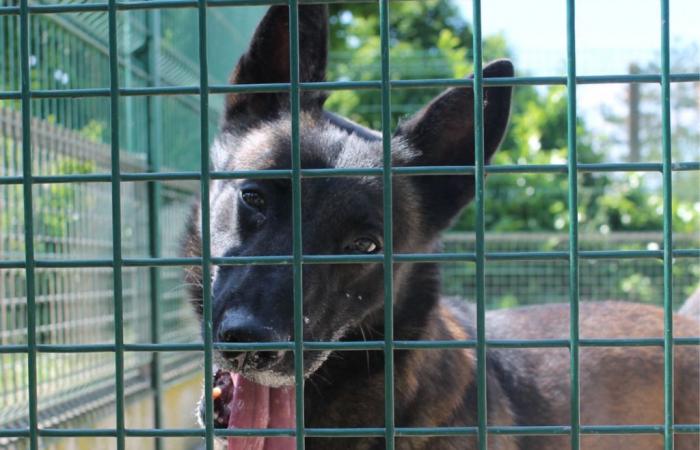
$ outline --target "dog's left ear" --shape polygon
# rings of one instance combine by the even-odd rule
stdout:
[[[290,83],[290,47],[289,8],[285,6],[271,6],[261,21],[255,32],[248,50],[240,59],[230,79],[231,84],[274,83]],[[328,46],[328,11],[326,5],[300,5],[298,10],[299,52],[299,77],[301,82],[324,81],[325,77]],[[289,111],[289,95],[285,93],[232,93],[227,96],[225,108],[225,124],[232,123],[238,127],[246,127],[259,121],[273,118],[282,112]],[[326,96],[323,92],[305,92],[301,92],[301,109],[308,112],[320,112]]]
[[[472,88],[452,88],[442,93],[420,111],[399,126],[394,138],[416,151],[416,156],[402,164],[414,166],[450,166],[475,165],[474,142],[474,97]],[[474,176],[418,176],[410,178],[414,179],[425,207],[430,212],[428,221],[431,228],[445,229],[474,195]],[[510,111],[511,87],[488,87],[483,90],[484,103],[483,122],[484,158],[487,163],[498,148],[506,131]],[[515,69],[509,60],[499,60],[483,67],[483,77],[512,77]]]

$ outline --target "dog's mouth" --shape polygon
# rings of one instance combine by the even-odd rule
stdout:
[[[294,376],[266,370],[256,370],[244,363],[251,355],[239,356],[222,368],[217,369],[213,382],[214,390],[211,394],[214,400],[214,424],[216,428],[241,429],[265,429],[282,428],[291,429],[295,428],[295,399]],[[227,437],[228,450],[293,450],[295,446],[295,439],[291,437]],[[328,356],[328,352],[319,352],[313,357],[305,355],[305,369],[304,378],[311,376],[321,366]]]
[[[294,386],[271,387],[248,380],[240,374],[220,369],[214,375],[214,390],[212,394],[214,399],[214,417],[216,428],[243,429],[295,428],[295,397]],[[291,437],[228,437],[228,450],[293,450],[295,446],[295,439]]]
[[[294,361],[292,352],[244,352],[237,354],[215,352],[216,363],[213,378],[214,392],[204,394],[213,396],[213,414],[215,428],[240,429],[294,429],[296,421],[295,414]],[[296,438],[283,436],[277,437],[227,437],[227,450],[294,450]],[[328,358],[331,352],[327,351],[304,352],[304,379],[311,377],[323,364]],[[203,403],[200,403],[200,417],[204,417]]]
[[[293,352],[283,351],[242,352],[237,354],[216,351],[214,355],[215,363],[215,370],[221,370],[241,375],[251,382],[273,388],[292,386],[295,382],[295,364]],[[311,377],[324,363],[330,355],[331,351],[305,351],[303,357],[303,375],[305,379]]]

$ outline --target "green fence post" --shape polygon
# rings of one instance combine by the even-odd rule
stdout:
[[[116,434],[117,450],[125,450],[124,374],[124,338],[122,261],[121,196],[120,152],[119,119],[119,75],[117,33],[117,15],[116,0],[108,0],[109,63],[110,111],[111,182],[112,214],[112,254],[114,309],[115,371],[116,384],[115,389],[116,401],[115,405],[116,413]]]
[[[35,276],[34,234],[32,170],[33,161],[32,154],[31,129],[31,103],[30,98],[31,92],[29,54],[29,17],[28,0],[20,0],[19,23],[20,30],[21,106],[22,134],[22,171],[23,211],[25,238],[25,259],[24,264],[26,281],[27,315],[28,402],[29,406],[28,416],[29,420],[29,442],[31,450],[39,450],[38,427],[37,382],[37,354]]]
[[[673,389],[674,383],[673,360],[673,314],[672,275],[673,255],[672,222],[673,213],[672,206],[672,161],[670,83],[670,0],[661,0],[660,4],[661,34],[661,77],[662,125],[662,160],[663,168],[662,172],[663,186],[663,240],[664,308],[664,450],[670,450],[674,449],[674,410]]]
[[[476,323],[477,327],[477,343],[476,347],[477,365],[477,433],[479,450],[487,450],[488,446],[487,378],[486,355],[485,282],[485,200],[484,192],[485,172],[483,129],[483,84],[482,59],[481,0],[473,0],[473,82],[474,116],[475,194],[475,207],[476,211],[475,224],[476,301],[477,311]]]
[[[382,172],[383,194],[383,238],[384,242],[383,261],[384,305],[384,361],[385,417],[385,450],[393,450],[395,443],[395,413],[394,390],[394,358],[393,267],[394,258],[393,251],[393,192],[391,134],[391,111],[390,58],[389,41],[390,37],[389,0],[381,0],[379,5],[380,21],[381,69],[381,112],[383,163]]]
[[[206,450],[214,450],[213,398],[211,394],[213,387],[213,357],[212,353],[213,341],[212,309],[211,276],[211,255],[209,186],[210,176],[209,135],[209,92],[208,69],[207,40],[207,0],[197,0],[199,47],[199,75],[200,117],[200,192],[202,239],[202,284],[203,306],[204,372],[205,426],[205,442]]]
[[[148,101],[148,168],[150,172],[158,173],[161,169],[163,136],[162,107],[162,99],[158,96],[149,96]],[[149,85],[155,87],[161,84],[160,64],[161,36],[161,12],[157,10],[149,10],[147,14],[147,36]],[[160,232],[160,215],[162,199],[161,182],[151,181],[148,185],[148,194],[149,252],[151,258],[160,258],[162,254],[162,246]],[[150,316],[151,340],[153,344],[159,344],[161,340],[162,323],[161,318],[161,273],[159,267],[154,266],[149,268],[151,318]],[[152,353],[151,368],[151,387],[153,391],[153,422],[156,429],[162,429],[163,405],[163,390],[161,359],[160,352],[156,351]],[[163,442],[161,438],[155,438],[155,450],[163,449]]]
[[[295,433],[296,449],[301,450],[305,449],[304,398],[304,361],[303,354],[304,350],[303,321],[303,277],[302,256],[303,252],[302,233],[302,224],[301,175],[300,126],[299,33],[299,13],[297,0],[289,0],[288,4],[289,10],[290,92],[291,125],[292,211],[292,241],[293,299],[295,391]]]
[[[569,235],[569,262],[570,350],[570,398],[571,450],[578,450],[580,446],[580,397],[579,374],[579,270],[578,215],[578,169],[577,146],[577,111],[575,17],[575,0],[567,0],[567,139],[568,153],[567,157],[568,183]]]

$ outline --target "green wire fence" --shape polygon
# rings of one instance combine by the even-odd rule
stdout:
[[[16,50],[16,66],[8,66],[13,78],[0,93],[0,101],[14,102],[18,113],[3,113],[3,119],[20,123],[16,146],[21,149],[21,161],[16,161],[17,173],[0,177],[0,186],[18,189],[22,205],[23,244],[19,253],[0,259],[0,269],[24,271],[24,282],[19,297],[26,298],[26,342],[0,343],[0,356],[26,355],[26,426],[0,428],[0,438],[27,438],[30,450],[40,449],[39,437],[114,437],[118,450],[126,449],[126,437],[204,437],[207,450],[214,449],[214,436],[296,436],[296,449],[303,450],[305,437],[362,436],[384,437],[386,449],[394,449],[396,437],[452,435],[477,436],[479,450],[487,449],[489,435],[569,435],[572,450],[579,450],[581,434],[660,434],[666,450],[672,449],[674,433],[700,433],[699,424],[673,424],[673,350],[676,345],[700,345],[700,338],[674,338],[671,320],[674,300],[673,259],[700,258],[700,247],[674,247],[671,207],[672,174],[676,171],[700,171],[700,162],[671,161],[670,83],[700,81],[700,74],[670,74],[669,0],[659,0],[662,37],[660,75],[577,76],[576,66],[575,0],[566,0],[567,14],[567,72],[565,77],[482,78],[481,0],[473,0],[473,79],[390,80],[389,63],[389,0],[379,0],[382,76],[375,81],[299,82],[299,5],[303,0],[197,0],[109,1],[92,3],[33,3],[23,0],[0,7],[0,19],[19,28],[19,39],[7,46]],[[161,427],[163,367],[204,352],[204,392],[211,390],[214,349],[243,350],[287,350],[295,352],[295,397],[304,399],[303,354],[305,350],[373,350],[385,353],[385,422],[382,428],[312,429],[297,419],[295,429],[214,429],[212,396],[205,396],[206,419],[204,429]],[[201,265],[203,280],[209,280],[211,265],[284,264],[294,267],[294,342],[237,344],[213,343],[211,285],[203,284],[204,323],[202,344],[166,332],[162,318],[166,311],[164,277],[173,279],[179,266]],[[661,163],[617,163],[579,164],[576,151],[577,84],[660,83],[662,90],[663,147]],[[567,118],[568,157],[567,164],[484,166],[482,92],[485,85],[566,85],[568,98]],[[476,160],[474,166],[393,168],[391,164],[391,90],[451,86],[473,86]],[[624,426],[580,424],[579,349],[594,346],[660,346],[664,352],[664,424]],[[320,89],[372,89],[381,92],[384,167],[373,169],[302,169],[299,156],[300,92]],[[394,349],[474,348],[477,356],[478,416],[476,426],[441,428],[399,428],[394,421]],[[486,356],[488,348],[521,348],[525,347],[570,349],[571,419],[568,426],[506,427],[487,424]],[[589,260],[649,260],[662,261],[665,335],[661,338],[592,340],[581,338],[578,330],[583,262]],[[661,172],[663,181],[663,238],[659,249],[600,250],[579,248],[577,177],[583,172]],[[293,184],[293,254],[261,257],[211,257],[209,219],[209,181],[236,178],[288,178]],[[383,176],[384,254],[364,256],[302,254],[301,183],[303,178],[360,175]],[[397,341],[393,339],[393,262],[437,262],[467,265],[473,272],[473,290],[477,308],[477,339],[465,341]],[[382,263],[384,271],[384,340],[365,342],[303,342],[302,266],[306,264],[353,263]],[[439,254],[394,254],[392,246],[392,177],[436,174],[474,174],[476,229],[471,246]],[[569,339],[528,341],[487,341],[485,317],[488,295],[486,265],[519,262],[559,262],[568,266],[566,296],[571,308]],[[569,230],[565,248],[500,250],[487,249],[485,218],[486,189],[484,182],[486,173],[560,173],[568,176]],[[209,141],[214,131],[219,95],[232,92],[290,92],[292,129],[292,166],[290,170],[214,172],[210,168]],[[283,4],[290,5],[290,83],[227,85],[216,64],[208,59],[211,27],[222,7]],[[37,397],[42,381],[37,362],[42,354],[95,354],[98,362],[113,360],[116,420],[114,428],[95,429],[42,426]],[[41,281],[42,269],[91,269],[110,276],[114,332],[105,342],[43,343]],[[43,186],[81,186],[96,184],[111,201],[110,252],[87,252],[69,260],[49,257],[35,235],[37,205],[42,202]],[[66,62],[65,67],[94,62],[94,78],[71,88],[61,84],[71,73],[52,74],[56,82],[49,85],[36,84],[32,78],[32,27],[58,26],[48,19],[64,13],[102,16],[95,26],[107,31],[103,43]],[[131,25],[141,30],[144,44],[160,46],[158,32],[163,14],[186,10],[198,32],[198,46],[190,42],[173,43],[172,48],[188,48],[197,54],[198,67],[186,67],[174,52],[146,53],[140,60],[126,65],[121,47],[131,45],[118,39],[121,14],[141,13]],[[79,153],[70,153],[71,168],[35,174],[41,127],[47,127],[33,116],[97,134],[105,141],[103,164],[84,167]],[[166,247],[173,237],[161,235],[162,207],[172,206],[173,221],[182,216],[189,182],[198,182],[202,211],[202,258],[176,258]],[[124,412],[134,363],[152,364],[151,386],[155,393],[154,428],[128,428]],[[199,139],[187,142],[200,151],[200,161],[167,159],[168,138],[159,127],[125,130],[140,120],[145,123],[179,119],[171,114],[199,119]],[[149,249],[146,256],[129,252],[132,237],[124,232],[132,218],[124,211],[132,197],[129,189],[144,185],[149,202],[143,244]],[[140,283],[135,272],[149,279],[150,334],[132,339],[133,302],[139,302],[130,288]],[[109,116],[100,118],[114,131],[109,134],[95,125],[99,101],[109,105]],[[75,113],[61,109],[58,99],[86,102]],[[162,57],[184,69],[162,73]],[[181,360],[161,358],[163,352],[179,352]],[[304,401],[296,401],[296,416],[304,417]],[[138,158],[138,148],[159,149]],[[67,43],[58,41],[43,50],[57,49]],[[67,23],[80,31],[88,23]],[[71,143],[86,138],[71,135]],[[145,98],[144,109],[134,106]]]
[[[34,259],[106,258],[112,256],[111,184],[51,182],[52,177],[91,176],[108,173],[112,167],[109,98],[72,97],[31,99],[31,133],[33,173],[48,182],[34,185]],[[108,13],[86,10],[62,14],[33,14],[28,18],[30,90],[91,89],[110,84]],[[39,268],[34,272],[36,337],[38,348],[115,342],[112,266],[103,267]],[[117,17],[119,78],[125,87],[198,84],[198,45],[180,31],[198,23],[192,9],[122,11]],[[104,422],[115,402],[115,358],[105,351],[72,353],[47,351],[37,356],[38,419],[41,426],[79,427]],[[182,127],[163,134],[164,123],[189,123],[199,120],[199,104],[195,96],[141,97],[120,98],[119,144],[121,172],[141,173],[199,168],[198,154],[187,150],[198,145],[198,136]],[[123,269],[123,333],[125,342],[196,342],[199,334],[186,301],[181,268],[129,267]],[[181,233],[179,227],[162,227],[158,223],[184,223],[197,186],[187,181],[166,181],[157,183],[137,182],[122,185],[122,251],[125,256],[177,255]],[[29,402],[27,354],[9,350],[28,343],[26,286],[29,281],[24,268],[4,266],[0,273],[0,430],[27,427]],[[21,99],[3,97],[0,103],[0,255],[3,262],[24,258],[27,236],[24,225],[22,185],[12,181],[21,178],[23,156]],[[201,362],[187,353],[127,352],[124,356],[124,390],[127,398],[144,404],[153,391],[153,421],[143,415],[130,417],[131,425],[161,427],[175,416],[161,408],[164,401],[173,401],[173,389],[186,383],[200,370]],[[235,59],[243,50],[265,7],[212,10],[209,32],[226,39],[212,44],[209,51],[227,52]],[[20,91],[20,16],[5,11],[20,4],[13,0],[0,1],[0,92]],[[224,84],[232,62],[223,60],[209,71],[210,78]],[[26,449],[22,438],[0,436],[0,449]],[[41,447],[61,448],[60,439],[44,439]],[[214,101],[211,121],[215,124],[222,102]],[[191,423],[190,414],[183,415],[181,423]]]

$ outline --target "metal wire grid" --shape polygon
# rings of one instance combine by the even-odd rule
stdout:
[[[20,99],[22,108],[23,175],[0,178],[0,184],[22,184],[25,234],[33,237],[33,183],[110,182],[112,196],[113,258],[52,261],[37,259],[32,238],[26,241],[24,260],[0,261],[0,268],[23,268],[26,272],[28,345],[0,346],[1,353],[27,353],[28,361],[29,428],[0,430],[0,436],[28,437],[31,450],[39,449],[39,436],[115,436],[118,450],[124,449],[127,436],[204,436],[207,449],[213,449],[213,436],[296,436],[296,449],[304,449],[304,436],[384,436],[387,449],[392,449],[397,436],[477,435],[479,449],[486,450],[488,434],[570,435],[572,449],[579,449],[581,434],[612,433],[644,433],[663,434],[665,450],[673,449],[673,433],[699,433],[700,425],[673,423],[673,345],[700,345],[700,338],[674,338],[672,327],[672,263],[674,257],[699,257],[700,249],[672,249],[671,176],[674,170],[700,170],[700,162],[673,163],[671,157],[670,128],[670,83],[700,80],[700,74],[671,74],[669,60],[669,0],[660,0],[662,36],[661,75],[576,76],[575,25],[575,0],[567,0],[567,77],[521,77],[484,80],[481,73],[481,1],[473,0],[474,80],[435,80],[389,81],[388,0],[379,0],[382,66],[382,80],[367,82],[299,83],[298,0],[165,0],[56,5],[29,5],[28,0],[20,0],[19,6],[0,7],[0,14],[20,16],[21,91],[0,93],[0,99]],[[385,355],[385,426],[380,428],[345,429],[309,429],[298,419],[294,429],[242,430],[213,430],[212,414],[208,414],[205,429],[127,429],[124,423],[124,352],[205,351],[205,374],[212,373],[212,349],[238,350],[293,350],[295,355],[296,397],[303,399],[302,357],[304,349],[381,350]],[[291,343],[212,344],[211,289],[206,282],[203,289],[204,311],[204,344],[125,344],[123,333],[123,271],[125,267],[163,267],[201,264],[204,279],[208,279],[211,264],[291,264],[294,269],[295,342]],[[111,133],[111,173],[33,177],[32,170],[30,98],[109,97],[112,128],[119,127],[119,96],[169,95],[189,94],[200,95],[201,172],[121,174],[118,133]],[[578,164],[576,156],[576,85],[587,83],[630,83],[662,83],[663,155],[662,164]],[[662,339],[580,339],[578,332],[578,271],[581,258],[635,258],[639,257],[662,258],[664,266],[664,334]],[[475,93],[476,165],[468,167],[391,168],[389,131],[390,89],[427,86],[472,86]],[[661,171],[663,179],[664,217],[664,245],[661,251],[578,251],[576,175],[584,171],[633,171]],[[482,98],[485,85],[566,84],[568,95],[568,162],[563,165],[484,167]],[[485,341],[484,273],[486,260],[553,259],[569,261],[570,339],[534,341]],[[486,253],[484,243],[484,177],[486,172],[566,172],[569,180],[569,248],[567,252],[538,252]],[[664,423],[660,425],[614,426],[581,426],[579,416],[578,364],[580,346],[664,346]],[[394,261],[466,261],[476,263],[477,339],[468,341],[428,342],[393,340],[393,302],[391,269]],[[567,426],[505,427],[487,426],[486,358],[487,347],[565,347],[571,351],[571,423]],[[299,94],[303,89],[381,89],[384,163],[382,169],[310,170],[300,168],[299,129]],[[478,418],[477,427],[437,428],[399,428],[394,423],[393,349],[475,348],[477,354]],[[392,254],[392,176],[451,174],[473,174],[476,182],[476,245],[474,253],[434,254]],[[382,175],[384,183],[384,239],[387,246],[381,256],[302,255],[300,186],[303,177]],[[289,256],[212,258],[209,246],[209,180],[220,178],[281,178],[293,180],[293,254]],[[284,4],[290,5],[290,83],[227,86],[209,85],[206,35],[208,7],[245,5]],[[235,92],[264,92],[287,91],[291,97],[292,127],[292,169],[277,171],[215,172],[209,171],[209,94]],[[305,263],[383,263],[385,274],[385,340],[375,342],[303,342],[301,266]],[[119,10],[169,8],[196,8],[198,15],[200,62],[200,86],[175,87],[119,88],[115,15]],[[201,258],[124,258],[122,254],[120,183],[134,181],[158,181],[179,179],[199,180],[201,189],[203,244]],[[110,88],[32,91],[29,78],[29,15],[71,11],[104,11],[108,12]],[[42,267],[107,267],[114,272],[115,343],[74,346],[37,345],[35,271]],[[114,354],[117,420],[115,429],[96,430],[39,428],[37,409],[37,352],[108,352]],[[297,401],[296,417],[303,417],[303,401]],[[212,378],[205,375],[205,390],[212,389]],[[212,412],[212,398],[206,395],[206,410]]]
[[[112,272],[104,268],[37,269],[35,281],[36,328],[37,342],[64,345],[113,341]],[[111,251],[110,187],[102,183],[35,186],[35,255],[52,258],[76,255],[83,257],[99,256]],[[99,409],[104,412],[114,402],[114,363],[109,353],[39,353],[37,365],[37,390],[41,398],[39,419],[43,426],[71,426],[65,422]],[[124,333],[129,342],[157,342],[152,335],[156,334],[167,342],[192,342],[196,340],[196,328],[188,306],[184,304],[180,270],[176,268],[133,268],[124,269]],[[58,173],[66,167],[79,167],[88,163],[98,171],[110,166],[110,146],[97,144],[75,132],[32,118],[32,133],[34,169],[43,173]],[[166,223],[184,223],[192,193],[179,191],[178,185],[166,184],[156,198],[161,199],[156,207],[148,209],[145,196],[154,183],[131,183],[121,186],[124,206],[128,212],[124,219],[125,238],[121,245],[126,255],[147,251],[152,230],[146,228],[147,212],[158,218],[162,215]],[[138,352],[125,354],[125,391],[131,396],[151,388],[159,394],[164,384],[200,365],[187,354],[167,354]],[[26,353],[2,353],[0,366],[0,428],[25,427],[28,399]],[[2,346],[26,343],[26,278],[23,269],[5,269],[0,272],[0,342]],[[10,190],[0,197],[3,231],[0,243],[3,257],[16,257],[24,252],[25,237],[21,217],[21,188],[9,185]],[[0,146],[5,152],[0,154],[0,165],[11,174],[19,171],[17,160],[22,151],[18,143],[21,130],[19,113],[0,108],[0,133],[6,138]],[[146,170],[144,161],[132,154],[122,156],[121,170]],[[163,231],[167,252],[175,253],[179,237],[178,229],[170,227]],[[158,297],[159,313],[151,315],[149,295]],[[0,438],[0,447],[11,444],[18,438]],[[59,224],[67,226],[57,231],[52,219],[67,218]],[[149,272],[161,271],[149,284]],[[62,196],[56,197],[52,188],[57,188]],[[154,327],[159,325],[165,329],[156,332]]]
[[[568,261],[564,259],[541,259],[528,261],[490,260],[485,281],[486,303],[488,309],[549,303],[562,303],[568,301]],[[641,258],[581,260],[579,271],[579,294],[581,299],[587,301],[608,300],[612,299],[657,304],[663,297],[663,263],[659,259]],[[568,232],[554,233],[491,233],[487,231],[485,240],[488,253],[546,250],[560,252],[568,250]],[[609,234],[596,234],[582,233],[579,237],[579,249],[599,251],[608,248],[624,248],[632,250],[651,248],[661,248],[663,238],[660,232],[613,232]],[[475,291],[475,264],[463,262],[441,263],[443,295],[470,299]],[[674,266],[673,292],[675,309],[679,308],[696,287],[700,268],[700,261],[686,258]],[[475,237],[473,233],[453,232],[443,236],[443,250],[450,253],[474,251]],[[674,244],[678,249],[697,245],[698,235],[674,232]]]

